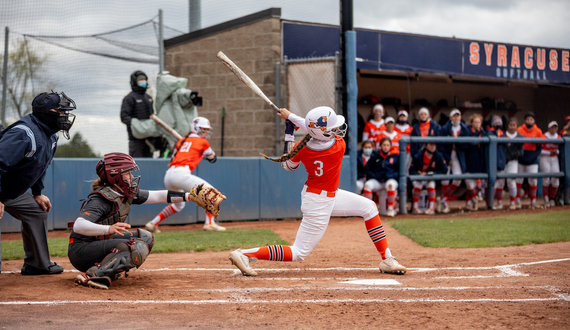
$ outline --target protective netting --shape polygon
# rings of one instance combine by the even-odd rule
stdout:
[[[125,126],[119,117],[122,100],[131,90],[129,80],[131,73],[137,70],[143,70],[149,78],[149,88],[146,92],[154,97],[158,70],[158,10],[163,9],[163,33],[165,40],[188,32],[189,22],[189,0],[161,1],[75,1],[53,0],[48,2],[16,1],[0,1],[0,62],[4,52],[4,27],[9,27],[9,54],[15,53],[15,57],[10,59],[8,73],[8,90],[6,120],[8,124],[31,111],[31,102],[34,96],[43,91],[63,91],[77,103],[77,118],[70,132],[72,136],[79,131],[96,153],[101,154],[114,151],[128,152],[128,140]],[[282,8],[282,18],[333,24],[338,24],[338,2],[328,6],[325,12],[322,4],[331,2],[321,0],[309,3],[301,1],[262,1],[248,0],[240,2],[221,0],[219,1],[201,1],[202,29],[273,7]],[[64,138],[59,143],[67,143]]]

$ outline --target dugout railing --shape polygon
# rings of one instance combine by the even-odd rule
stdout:
[[[408,175],[405,161],[400,161],[399,168],[399,196],[400,204],[399,208],[401,214],[407,214],[406,201],[406,195],[408,180],[413,181],[435,181],[461,179],[488,179],[487,187],[494,187],[496,180],[503,178],[525,178],[558,177],[563,178],[564,186],[564,202],[566,206],[570,201],[570,162],[565,160],[570,160],[570,137],[565,136],[559,139],[527,138],[508,139],[503,137],[499,138],[495,136],[477,137],[404,137],[399,140],[400,160],[406,160],[406,151],[408,143],[413,143],[424,144],[430,142],[438,144],[447,143],[467,143],[471,144],[480,143],[485,143],[486,166],[487,172],[475,173],[451,174],[423,175]],[[550,143],[559,144],[561,172],[541,173],[539,168],[539,173],[498,173],[497,164],[497,148],[499,143],[530,143],[541,144]],[[487,204],[489,207],[493,205],[494,197],[494,189],[488,189],[487,197]]]

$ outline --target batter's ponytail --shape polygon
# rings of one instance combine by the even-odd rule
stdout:
[[[269,157],[262,153],[259,154],[264,157],[264,158],[275,162],[280,162],[278,163],[284,162],[294,157],[307,143],[311,138],[311,134],[306,134],[304,138],[287,154],[282,156],[282,157],[274,159]]]

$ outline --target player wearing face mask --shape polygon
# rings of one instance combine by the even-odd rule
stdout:
[[[377,157],[377,151],[374,150],[374,142],[369,140],[363,142],[362,149],[357,152],[357,184],[358,194],[361,194],[365,184],[366,180],[366,172],[368,171],[369,159]]]

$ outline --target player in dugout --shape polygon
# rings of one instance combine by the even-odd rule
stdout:
[[[519,158],[518,173],[538,173],[538,167],[540,152],[541,154],[542,144],[526,143],[523,146],[523,155]],[[529,112],[525,114],[525,123],[516,130],[525,137],[530,138],[543,138],[543,133],[542,132],[535,123],[535,116],[533,112]],[[528,195],[530,199],[530,209],[539,208],[536,202],[538,180],[535,178],[528,178],[529,188]],[[522,208],[521,197],[521,193],[522,185],[524,181],[524,177],[522,178],[517,178],[517,189],[516,206],[518,209]]]
[[[417,153],[412,162],[410,169],[410,175],[423,175],[427,179],[419,181],[413,181],[413,193],[412,214],[421,214],[425,213],[419,209],[419,201],[423,187],[427,188],[428,197],[427,195],[428,206],[425,214],[430,215],[435,214],[436,189],[436,184],[434,180],[429,180],[429,176],[435,174],[443,174],[447,173],[448,167],[446,162],[441,153],[437,151],[437,145],[434,143],[426,143],[421,151]]]

